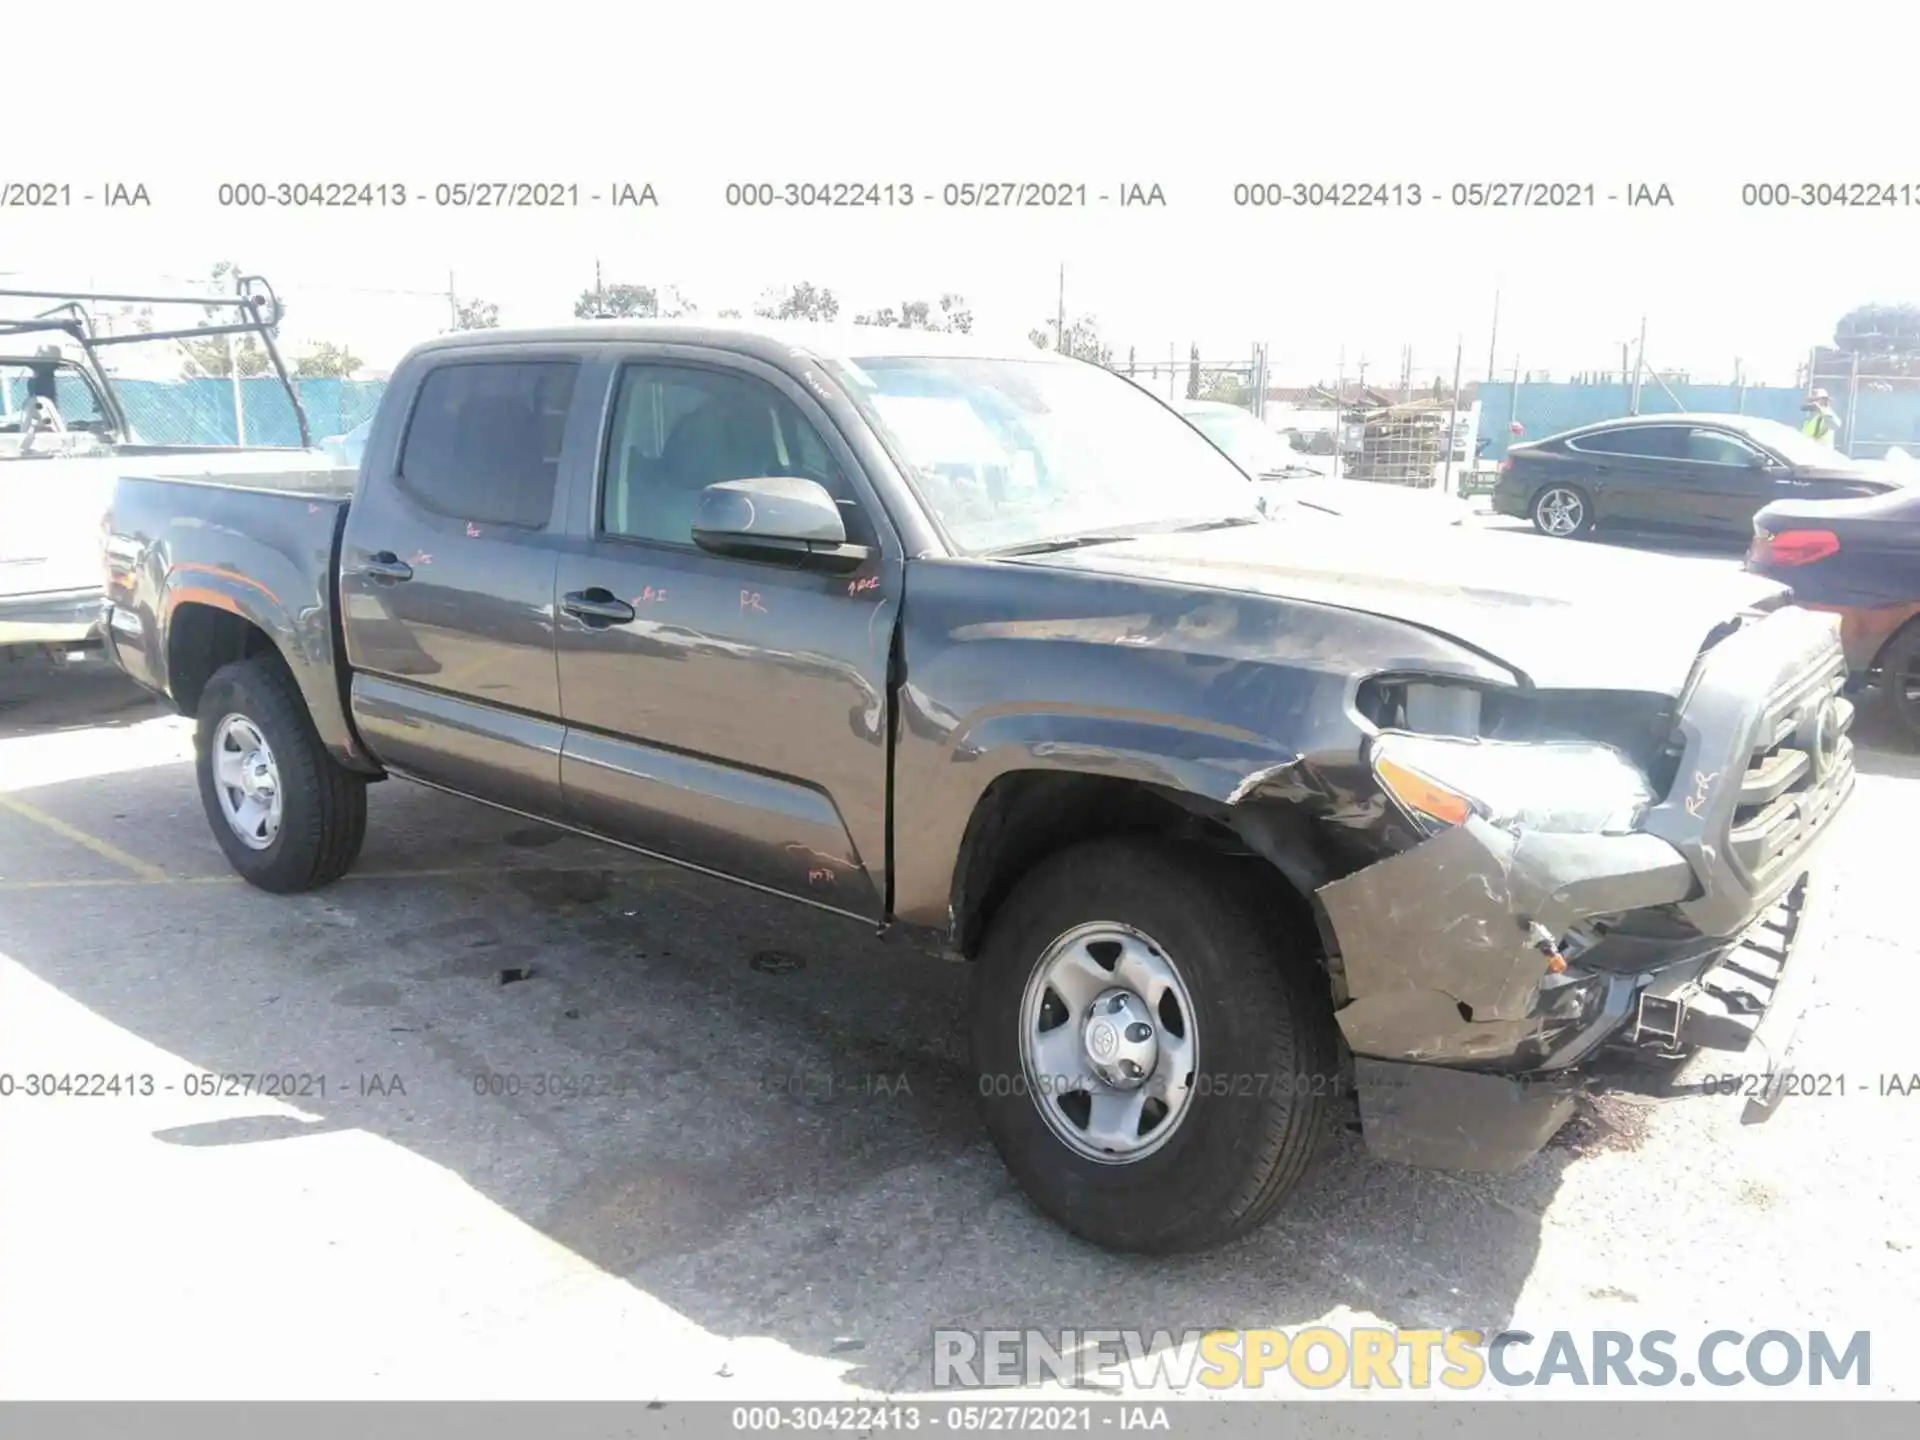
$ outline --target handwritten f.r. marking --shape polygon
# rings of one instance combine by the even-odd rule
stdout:
[[[1694,778],[1694,790],[1684,799],[1684,808],[1690,817],[1698,818],[1701,814],[1708,798],[1708,789],[1721,772],[1706,773],[1697,771]]]

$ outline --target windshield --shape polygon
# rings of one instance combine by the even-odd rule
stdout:
[[[850,390],[910,468],[917,491],[957,546],[972,553],[1080,535],[1143,531],[1205,521],[1260,519],[1256,487],[1221,452],[1131,382],[1092,364],[1014,359],[872,357],[835,366]]]
[[[1834,448],[1815,440],[1793,427],[1774,420],[1756,418],[1744,421],[1744,429],[1756,441],[1774,450],[1790,463],[1799,466],[1831,466],[1845,461],[1845,457]]]
[[[1225,411],[1183,411],[1184,417],[1224,451],[1241,469],[1254,476],[1300,467],[1300,458],[1286,439],[1250,413],[1237,410]]]

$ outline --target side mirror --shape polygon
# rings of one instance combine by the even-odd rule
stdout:
[[[1747,463],[1750,468],[1757,470],[1766,470],[1774,467],[1775,462],[1767,455],[1757,452],[1749,452]]]
[[[703,489],[692,525],[694,543],[713,553],[843,572],[856,569],[870,557],[868,547],[849,544],[839,507],[824,485],[799,477],[762,477],[719,482]]]

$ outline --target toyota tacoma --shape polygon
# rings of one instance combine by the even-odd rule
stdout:
[[[1770,1113],[1814,976],[1825,889],[1816,857],[1855,781],[1837,626],[1762,577],[1446,527],[1383,530],[1273,500],[1175,411],[1116,373],[1025,346],[930,332],[661,322],[451,335],[418,346],[393,373],[357,469],[119,481],[105,529],[110,649],[121,668],[197,721],[197,783],[212,832],[238,874],[269,892],[302,892],[340,877],[362,847],[368,784],[398,776],[828,911],[868,927],[931,937],[975,969],[972,1044],[986,1126],[1016,1180],[1049,1216],[1108,1248],[1194,1250],[1251,1230],[1298,1183],[1330,1130],[1356,1124],[1374,1154],[1426,1167],[1501,1170],[1525,1164],[1591,1094],[1721,1050],[1757,1077],[1750,1109]]]

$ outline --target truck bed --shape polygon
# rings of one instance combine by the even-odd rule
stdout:
[[[295,498],[345,501],[351,498],[358,477],[356,468],[314,464],[302,456],[303,463],[291,464],[266,452],[257,452],[247,464],[235,464],[235,453],[211,451],[199,456],[175,455],[164,472],[148,473],[134,463],[124,467],[125,480],[157,484],[178,484],[281,495]],[[203,462],[204,469],[191,462]]]
[[[205,472],[122,477],[115,486],[105,549],[107,579],[105,640],[115,660],[133,679],[166,694],[170,669],[186,652],[226,643],[221,630],[201,624],[182,635],[173,624],[182,605],[201,619],[220,615],[260,627],[284,656],[325,740],[344,757],[351,753],[336,671],[338,622],[334,578],[338,541],[358,472],[330,466],[223,466],[210,454]],[[197,697],[173,695],[190,710]]]

